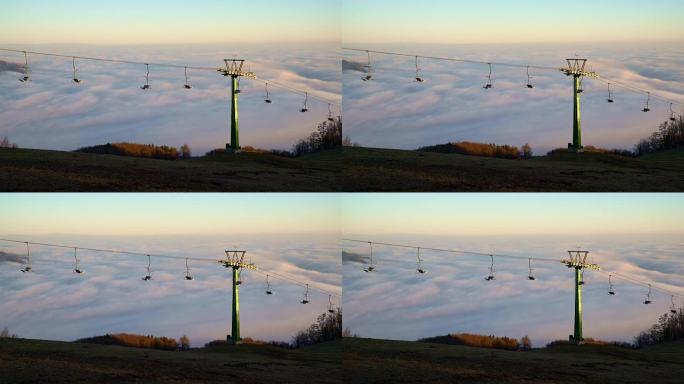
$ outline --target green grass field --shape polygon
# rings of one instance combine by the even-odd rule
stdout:
[[[331,342],[295,350],[289,350],[269,346],[249,345],[229,346],[180,352],[152,350],[113,346],[19,339],[0,339],[0,384],[23,383],[238,383],[341,383],[341,342]]]
[[[639,158],[630,158],[600,153],[560,154],[524,160],[512,160],[461,155],[386,149],[354,148],[344,148],[343,191],[402,191],[409,192],[432,191],[470,191],[474,192],[549,191],[596,192],[684,191],[684,149],[668,151]]]
[[[237,155],[228,154],[182,161],[171,161],[81,153],[24,149],[0,149],[0,191],[96,191],[119,192],[152,191],[229,191],[252,192],[271,191],[275,192],[294,191],[335,191],[340,190],[341,150],[333,150],[292,159],[268,154],[242,153]]]
[[[526,352],[476,348],[463,346],[397,341],[345,338],[343,342],[343,362],[345,383],[569,383],[575,384],[610,383],[628,384],[635,383],[681,383],[684,376],[684,341],[660,345],[641,350],[632,350],[606,345],[563,346]]]

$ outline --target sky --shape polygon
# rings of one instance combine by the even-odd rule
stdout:
[[[173,235],[204,234],[215,235],[229,233],[249,234],[334,233],[339,232],[338,199],[335,195],[317,194],[251,194],[247,193],[215,194],[122,194],[116,193],[94,194],[6,194],[0,201],[0,209],[3,213],[2,232],[13,234],[56,234],[107,235]]]
[[[363,0],[343,0],[343,44],[370,43],[470,44],[548,42],[645,41],[682,40],[684,29],[680,21],[683,14],[681,1],[675,0],[657,0],[646,2],[635,0],[578,0],[571,3],[560,0],[523,0],[519,1],[501,0],[480,1],[452,0],[376,0],[371,2]]]
[[[3,11],[0,17],[0,44],[52,44],[56,43],[79,44],[176,44],[258,42],[338,42],[340,30],[340,0],[298,0],[285,2],[277,0],[196,0],[191,3],[180,0],[156,0],[143,2],[131,0],[106,0],[94,2],[83,0],[69,0],[57,2],[40,0],[3,0]]]
[[[572,332],[574,311],[573,274],[558,262],[532,261],[534,281],[528,280],[528,257],[560,260],[577,247],[590,251],[589,260],[600,265],[602,272],[586,272],[584,291],[584,335],[603,340],[631,341],[639,332],[648,328],[671,307],[671,295],[655,292],[650,307],[643,304],[648,288],[614,279],[615,296],[608,295],[608,273],[616,272],[648,281],[680,295],[675,301],[676,306],[684,306],[683,259],[682,249],[681,196],[657,194],[632,195],[566,194],[539,195],[501,194],[345,195],[342,201],[343,237],[357,240],[520,256],[523,260],[495,257],[495,280],[489,283],[483,279],[489,274],[490,257],[436,252],[425,249],[421,251],[422,267],[428,274],[418,274],[416,249],[396,248],[373,244],[374,273],[363,272],[370,260],[369,244],[343,241],[343,258],[345,326],[363,337],[406,340],[463,332],[520,338],[529,334],[535,347],[542,347],[551,340],[564,339]]]
[[[332,195],[309,195],[235,194],[211,195],[161,194],[23,195],[3,196],[0,201],[2,238],[7,239],[217,260],[223,258],[227,249],[244,249],[248,260],[260,268],[261,273],[245,272],[240,290],[242,337],[287,341],[298,331],[306,328],[329,307],[329,295],[312,288],[310,305],[299,304],[306,288],[271,276],[273,295],[265,295],[265,273],[273,272],[288,276],[334,294],[331,301],[338,307],[341,290],[341,267],[336,197]],[[26,245],[0,241],[0,328],[7,327],[19,337],[68,341],[101,334],[124,332],[174,337],[187,334],[195,347],[216,339],[224,339],[230,332],[230,274],[215,262],[189,261],[193,281],[185,281],[185,260],[152,259],[152,282],[140,281],[146,273],[147,258],[143,257],[110,254],[79,250],[77,255],[85,275],[74,274],[73,250],[31,245],[30,251],[33,273],[20,273],[26,255]]]
[[[505,235],[638,234],[682,234],[681,218],[684,213],[681,196],[677,194],[510,194],[490,193],[459,194],[377,194],[343,195],[341,217],[344,232],[384,235],[409,234],[432,235],[462,235],[485,236],[490,234]]]

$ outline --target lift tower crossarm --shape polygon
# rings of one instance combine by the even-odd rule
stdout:
[[[568,148],[576,152],[581,152],[583,148],[581,133],[581,104],[580,95],[583,91],[581,87],[582,79],[584,77],[597,78],[598,80],[599,76],[596,72],[585,70],[587,59],[574,58],[576,59],[566,59],[568,64],[568,68],[561,68],[560,70],[568,76],[573,76],[574,80],[574,96],[573,131],[573,142],[568,144]]]
[[[225,68],[218,69],[218,71],[227,77],[231,77],[232,81],[231,104],[231,143],[226,145],[226,150],[236,153],[240,151],[239,136],[238,108],[239,78],[243,77],[254,80],[256,79],[256,74],[253,72],[243,70],[245,59],[225,59]]]
[[[246,251],[236,250],[226,250],[226,260],[219,261],[224,267],[232,269],[232,326],[229,341],[235,344],[241,343],[240,330],[238,285],[240,269],[257,270],[257,266],[251,263],[244,262]]]
[[[589,263],[587,261],[589,251],[576,250],[577,251],[568,251],[569,257],[570,258],[560,261],[569,268],[573,268],[575,271],[575,308],[574,331],[573,335],[570,335],[570,341],[576,344],[580,344],[583,340],[582,323],[582,318],[581,287],[584,283],[582,279],[582,269],[600,270],[600,268],[597,264]]]

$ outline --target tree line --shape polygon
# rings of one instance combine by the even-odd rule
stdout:
[[[653,133],[650,137],[643,139],[635,145],[634,152],[635,156],[640,156],[665,150],[679,148],[684,146],[684,117],[680,116],[678,118],[662,123],[657,131]]]

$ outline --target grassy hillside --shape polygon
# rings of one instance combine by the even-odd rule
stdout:
[[[434,383],[441,382],[464,383],[615,383],[625,384],[634,383],[680,383],[684,373],[684,342],[665,344],[642,350],[631,350],[606,345],[562,346],[525,352],[519,352],[427,343],[347,338],[343,341],[343,360],[345,383]]]
[[[198,383],[339,383],[341,379],[341,342],[321,344],[297,350],[289,350],[267,346],[245,345],[181,352],[150,350],[113,346],[18,339],[0,339],[0,380],[3,384],[24,383]]]
[[[385,149],[344,148],[343,189],[347,191],[586,191],[684,191],[684,149],[673,150],[637,158],[630,158],[604,153],[564,153],[527,160],[513,160],[472,156]]]
[[[171,161],[81,153],[23,149],[0,149],[0,191],[217,191],[338,191],[341,166],[341,150],[333,150],[292,159],[268,154],[242,153],[238,155],[227,154],[181,161]]]

